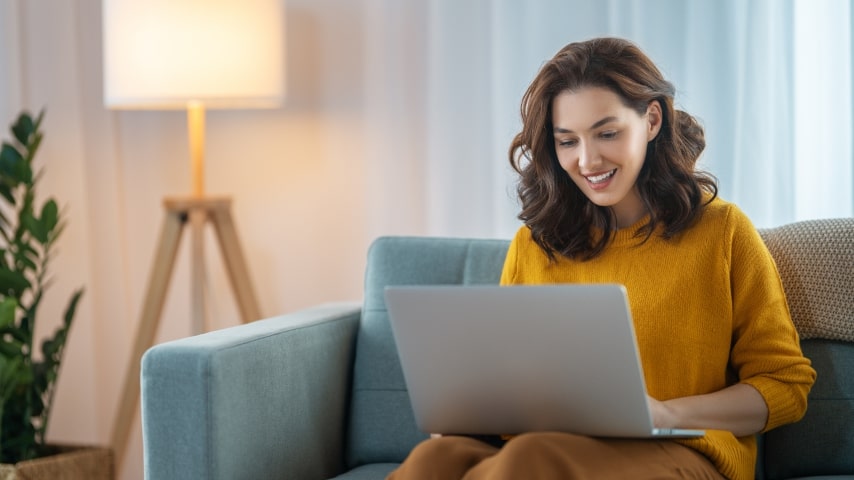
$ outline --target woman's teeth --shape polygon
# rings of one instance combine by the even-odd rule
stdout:
[[[616,173],[616,169],[600,175],[594,176],[588,176],[586,177],[589,182],[596,184],[601,183],[608,179]]]

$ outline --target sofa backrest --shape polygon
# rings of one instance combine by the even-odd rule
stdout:
[[[770,431],[764,435],[764,448],[757,468],[759,478],[780,479],[805,476],[854,474],[854,360],[854,218],[804,221],[760,232],[778,267],[794,322],[801,337],[803,352],[812,362],[818,374],[816,382],[810,394],[808,408],[804,420]]]
[[[384,237],[375,241],[368,252],[363,313],[357,340],[347,444],[347,463],[349,468],[369,463],[401,462],[415,445],[427,436],[416,427],[387,315],[384,298],[384,288],[388,285],[435,284],[498,284],[509,242],[501,240],[440,239],[425,237]]]

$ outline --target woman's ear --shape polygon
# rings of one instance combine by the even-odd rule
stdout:
[[[661,129],[663,118],[661,106],[660,102],[658,100],[654,100],[649,103],[647,110],[648,134],[648,142],[653,140],[657,135]]]

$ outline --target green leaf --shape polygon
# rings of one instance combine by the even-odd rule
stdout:
[[[12,188],[4,182],[0,181],[0,195],[8,202],[13,206],[15,205],[16,201],[12,192]],[[3,223],[8,223],[7,221]]]
[[[12,187],[16,187],[21,183],[31,183],[33,175],[28,158],[24,156],[20,151],[8,144],[4,143],[0,155],[0,171],[4,177],[4,181]],[[28,153],[28,157],[32,154],[32,149]]]
[[[22,199],[22,203],[18,209],[19,216],[24,213],[32,213],[33,209],[34,194],[34,190],[31,185],[24,192]]]
[[[59,342],[55,340],[49,339],[43,340],[42,350],[45,360],[52,359],[58,352],[61,346]]]
[[[3,403],[11,397],[15,390],[18,390],[21,385],[25,385],[27,380],[27,369],[20,357],[10,356],[0,356],[0,396],[4,401]]]
[[[15,179],[22,183],[29,184],[32,182],[33,174],[29,161],[25,160],[15,165],[16,169],[12,172]],[[31,158],[33,154],[32,149],[27,156]]]
[[[48,232],[42,223],[38,220],[29,212],[26,212],[21,215],[21,221],[25,228],[30,233],[42,244],[46,243],[48,238]]]
[[[0,328],[6,328],[14,325],[16,310],[17,312],[18,303],[16,299],[12,297],[5,297],[0,303]]]
[[[81,289],[75,292],[70,300],[63,319],[63,323],[55,332],[52,338],[44,340],[42,344],[43,363],[37,365],[45,370],[38,375],[48,375],[47,377],[39,377],[49,382],[51,377],[47,374],[54,369],[58,369],[60,364],[63,350],[76,310],[78,304],[84,291]],[[49,383],[44,388],[49,387]]]
[[[19,169],[18,165],[25,162],[24,156],[13,146],[3,141],[2,148],[0,151],[0,173],[2,173],[4,177],[11,177],[6,179],[6,181],[15,180],[18,178],[13,174]],[[16,180],[12,186],[16,186],[18,182]]]
[[[43,109],[39,111],[39,115],[35,118],[35,130],[39,130],[45,114],[45,110]]]
[[[28,335],[24,332],[22,328],[13,326],[8,328],[0,328],[0,336],[5,335],[10,335],[12,339],[11,343],[14,343],[19,345],[23,345],[27,343],[29,339]]]
[[[40,216],[40,223],[47,232],[51,232],[57,226],[59,219],[59,213],[57,204],[53,199],[49,199],[43,206]]]
[[[64,324],[66,329],[69,329],[72,323],[78,303],[84,293],[84,289],[78,289],[73,295],[69,303],[64,315]]]
[[[31,319],[33,315],[33,311],[28,311],[20,318],[20,326],[19,330],[22,334],[26,336],[26,342],[28,345],[32,343],[31,342],[33,331]]]
[[[23,343],[16,341],[12,341],[8,342],[0,342],[0,357],[5,358],[16,359],[14,358],[20,359],[22,356],[21,346],[22,348]]]
[[[28,167],[32,162],[37,151],[42,141],[43,137],[42,133],[37,132],[28,147],[27,163]],[[30,169],[30,178],[27,182],[35,182],[32,176],[32,172]]]
[[[16,146],[4,141],[0,150],[0,167],[3,167],[5,172],[5,167],[12,167],[18,163],[24,161],[24,156]]]
[[[30,282],[20,273],[12,270],[0,269],[0,295],[7,295],[15,297],[18,297],[21,292],[31,287]]]
[[[41,392],[45,391],[48,387],[47,380],[47,373],[49,370],[49,365],[44,362],[33,362],[31,367],[33,374],[33,385],[36,391]]]
[[[45,109],[42,109],[34,120],[33,130],[39,138],[42,136],[40,129],[45,113]],[[33,143],[37,143],[39,140],[37,140]]]
[[[28,112],[22,112],[15,123],[11,128],[14,136],[21,144],[25,145],[29,143],[30,137],[36,132],[36,124]],[[38,118],[40,123],[41,114]]]
[[[46,390],[39,390],[38,387],[42,380],[41,379],[34,381],[31,385],[35,391],[39,393],[38,395],[33,395],[30,405],[31,413],[33,417],[40,416],[43,412],[45,407],[43,398],[41,394]]]

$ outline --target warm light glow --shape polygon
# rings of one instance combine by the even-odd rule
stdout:
[[[192,191],[193,195],[199,197],[204,196],[204,148],[205,126],[205,106],[200,102],[193,101],[188,104],[187,115],[191,163]]]
[[[189,101],[201,102],[207,108],[253,108],[276,107],[281,101],[284,89],[284,0],[103,0],[104,64],[104,101],[109,108],[156,109],[186,108]]]

